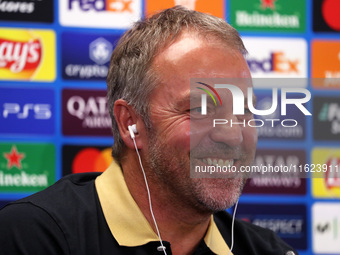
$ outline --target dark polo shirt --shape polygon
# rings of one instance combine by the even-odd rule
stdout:
[[[125,183],[123,175],[119,166],[113,163],[103,174],[91,173],[72,175],[63,178],[55,184],[43,191],[18,201],[12,203],[0,211],[0,254],[9,255],[19,254],[42,255],[121,255],[165,254],[156,250],[160,244],[157,236],[131,196]],[[238,255],[284,255],[292,249],[271,231],[253,225],[248,223],[236,220],[235,227],[233,254]],[[194,254],[198,255],[209,254],[228,255],[230,242],[231,216],[226,212],[220,212],[213,215],[206,234]],[[162,243],[166,246],[167,254],[171,255],[171,245],[166,240]]]

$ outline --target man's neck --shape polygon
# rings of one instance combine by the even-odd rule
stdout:
[[[153,211],[162,239],[171,243],[172,254],[176,255],[183,254],[192,254],[195,249],[203,239],[209,226],[211,215],[209,212],[203,213],[194,208],[190,207],[182,200],[173,198],[167,191],[160,186],[150,181],[149,186],[151,197]],[[157,234],[154,222],[151,215],[149,201],[144,178],[141,173],[136,172],[136,167],[131,171],[133,163],[130,161],[129,163],[123,166],[124,177],[128,188],[132,196],[152,228]]]

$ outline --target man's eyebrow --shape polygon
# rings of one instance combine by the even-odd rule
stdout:
[[[191,92],[190,90],[190,92],[183,94],[180,99],[176,102],[176,106],[181,106],[190,104],[191,101],[196,100],[194,101],[199,100],[200,102],[201,98],[201,94],[198,90],[198,92]]]

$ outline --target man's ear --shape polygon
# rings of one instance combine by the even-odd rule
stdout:
[[[140,126],[140,122],[137,114],[132,106],[128,104],[125,100],[121,99],[118,99],[114,104],[114,114],[119,130],[122,139],[128,148],[135,149],[134,144],[129,131],[128,126],[135,124],[136,124],[138,131],[138,126]],[[142,148],[142,143],[138,136],[138,132],[136,135],[135,133],[135,139],[138,150]]]

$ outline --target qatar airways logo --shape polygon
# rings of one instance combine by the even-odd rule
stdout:
[[[278,88],[272,88],[272,99],[271,106],[267,109],[255,109],[254,102],[253,89],[249,86],[246,97],[241,89],[237,86],[229,84],[215,84],[214,87],[202,82],[196,82],[204,87],[195,87],[207,93],[205,94],[201,94],[201,115],[208,115],[207,96],[208,94],[214,103],[215,107],[218,105],[215,98],[217,98],[221,106],[223,105],[221,98],[216,89],[226,89],[230,91],[233,99],[232,105],[233,115],[240,116],[245,115],[245,107],[253,114],[260,116],[270,116],[277,110],[278,104]],[[307,110],[303,104],[307,103],[311,98],[311,94],[307,89],[301,88],[281,88],[281,116],[287,116],[287,105],[294,105],[306,116],[311,116],[312,114]],[[267,123],[271,124],[273,128],[275,124],[280,121],[283,127],[294,127],[298,125],[298,120],[293,119],[260,118],[262,119],[252,119],[248,120],[244,119],[236,122],[231,119],[230,120],[224,119],[213,119],[213,126],[229,124],[230,126],[237,125],[249,126],[258,128],[263,126]],[[303,97],[295,98],[289,98],[289,94],[295,94],[303,95]]]

